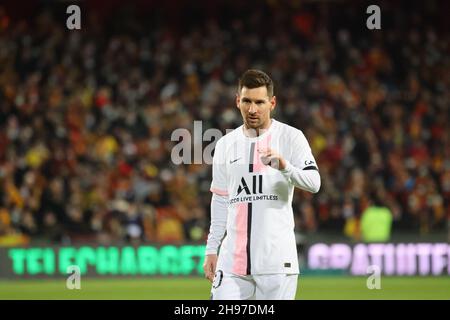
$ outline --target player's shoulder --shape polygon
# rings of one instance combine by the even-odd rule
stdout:
[[[298,128],[292,126],[286,123],[279,121],[280,120],[275,120],[278,128],[283,135],[284,136],[288,136],[293,139],[304,138],[305,136],[303,132],[303,131]]]
[[[218,141],[217,139],[217,143],[219,143],[223,145],[233,142],[239,137],[239,130],[242,130],[242,126],[239,127],[233,130],[227,130],[227,131]]]
[[[219,138],[217,142],[216,147],[218,146],[221,147],[226,148],[226,146],[232,145],[235,141],[239,139],[239,130],[242,130],[242,125],[232,130],[227,130],[227,132],[223,136]]]

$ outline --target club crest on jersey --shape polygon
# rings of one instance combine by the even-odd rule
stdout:
[[[241,178],[241,181],[238,187],[237,191],[236,196],[240,194],[244,190],[247,195],[256,194],[262,194],[263,192],[262,188],[263,182],[263,176],[261,175],[254,175],[252,178],[250,188],[246,181],[244,177]]]

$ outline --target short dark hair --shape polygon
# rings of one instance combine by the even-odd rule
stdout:
[[[272,97],[274,93],[274,85],[272,80],[267,74],[262,71],[255,69],[249,69],[241,76],[239,80],[238,92],[239,94],[244,86],[250,89],[257,88],[264,86],[267,88],[268,97]]]

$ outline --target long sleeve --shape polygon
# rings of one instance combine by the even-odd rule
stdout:
[[[312,193],[316,193],[319,191],[321,184],[320,174],[316,168],[312,166],[301,169],[294,166],[288,161],[286,159],[286,168],[280,172],[285,176],[287,180],[295,186],[303,190],[308,191]]]
[[[211,254],[217,254],[218,249],[224,236],[226,230],[227,218],[227,207],[228,197],[213,193],[211,203],[211,221],[209,233],[206,246],[206,255]]]
[[[291,148],[291,152],[289,157],[285,159],[286,163],[286,167],[280,171],[290,183],[291,183],[296,187],[312,193],[316,193],[319,191],[321,184],[321,180],[318,168],[307,139],[300,130],[296,130],[290,144]]]

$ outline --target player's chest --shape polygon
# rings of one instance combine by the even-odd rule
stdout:
[[[288,156],[291,152],[288,146],[281,144],[278,136],[269,136],[268,138],[255,141],[238,141],[228,148],[225,155],[226,161],[227,174],[229,179],[235,179],[239,180],[244,176],[264,175],[269,176],[276,176],[281,173],[279,171],[263,163],[262,155],[261,151],[269,148],[281,154],[284,158],[288,158]]]

